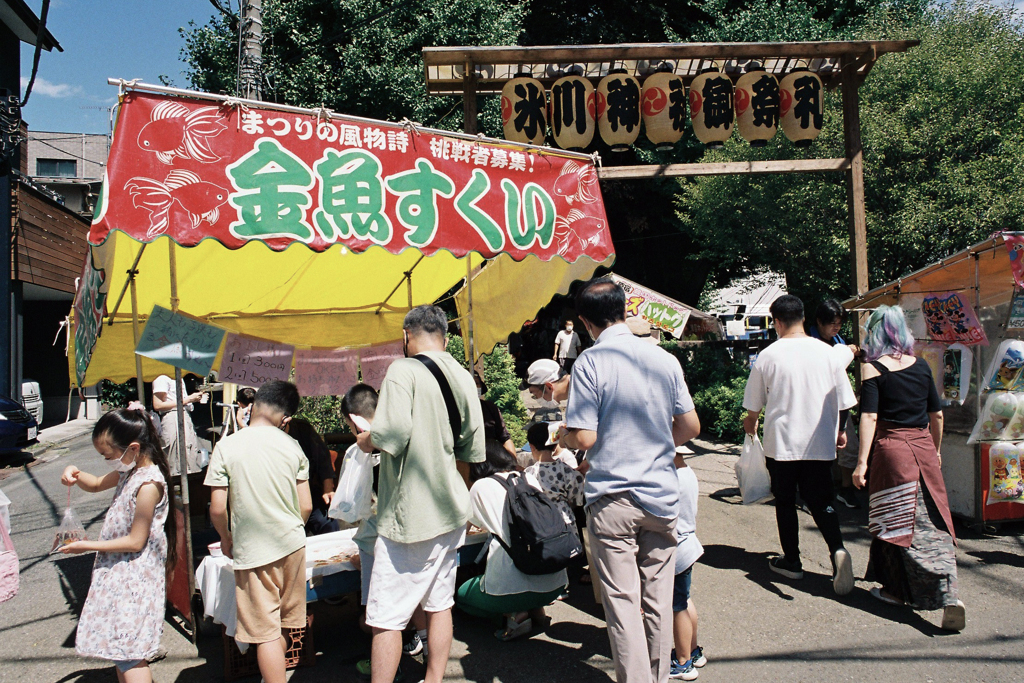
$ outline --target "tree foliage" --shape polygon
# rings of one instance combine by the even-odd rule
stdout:
[[[1024,83],[1007,66],[1024,57],[1024,36],[1019,15],[1011,9],[982,4],[937,5],[921,13],[880,12],[870,17],[855,35],[868,39],[920,39],[921,45],[901,54],[882,56],[861,89],[861,114],[871,286],[881,284],[980,240],[999,229],[1021,228],[1024,193]],[[786,274],[790,292],[816,299],[829,294],[850,294],[846,191],[843,176],[809,175],[708,177],[680,182],[679,216],[685,230],[703,248],[691,257],[713,262],[719,281],[767,267]],[[779,136],[760,151],[733,137],[724,150],[707,154],[708,161],[844,156],[841,97],[834,91],[826,97],[826,126],[810,150],[802,153]]]

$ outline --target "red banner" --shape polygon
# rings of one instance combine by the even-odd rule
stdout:
[[[488,258],[505,251],[518,261],[530,253],[547,260],[557,255],[572,262],[584,254],[599,262],[614,253],[595,168],[588,160],[543,153],[518,146],[455,138],[411,126],[285,112],[131,91],[122,103],[112,143],[99,211],[90,231],[90,243],[101,244],[114,229],[145,243],[165,234],[184,247],[211,237],[232,250],[256,239],[279,251],[298,241],[319,252],[338,242],[357,253],[379,244],[394,254],[412,246],[428,255],[444,248],[460,256],[475,250]]]

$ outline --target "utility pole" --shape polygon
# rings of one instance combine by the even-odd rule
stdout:
[[[240,98],[257,100],[261,99],[263,70],[262,45],[262,0],[241,0],[239,22],[239,49],[237,83],[237,93]]]

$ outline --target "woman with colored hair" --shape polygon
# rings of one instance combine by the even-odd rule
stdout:
[[[913,357],[913,340],[901,308],[897,306],[881,306],[869,317],[864,343],[865,360],[861,394],[860,450],[853,480],[858,489],[868,485],[870,495],[868,528],[873,537],[867,576],[881,582],[881,588],[871,588],[871,595],[884,602],[924,610],[943,609],[942,628],[959,632],[965,625],[965,605],[958,599],[953,527],[941,470],[940,450],[943,422],[942,408],[929,365],[922,359]]]

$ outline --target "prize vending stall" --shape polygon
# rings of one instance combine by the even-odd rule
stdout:
[[[464,282],[460,324],[475,355],[489,352],[551,300],[615,259],[593,159],[582,154],[401,124],[340,116],[334,113],[113,80],[120,88],[119,107],[103,187],[89,236],[90,245],[74,307],[69,372],[76,387],[136,378],[141,401],[143,381],[186,371],[253,388],[271,379],[293,379],[303,396],[342,394],[360,379],[378,387],[391,361],[402,355],[402,319],[413,306],[434,303]],[[206,509],[191,509],[183,446],[173,457],[181,462],[182,559],[169,586],[171,602],[191,626],[195,582],[190,524],[205,520]],[[310,599],[324,596],[317,590],[351,558],[350,538],[313,544],[307,558]],[[473,289],[502,294],[499,305],[474,306]],[[477,343],[474,324],[487,331]]]
[[[943,401],[944,432],[941,450],[943,471],[951,513],[973,524],[995,528],[1003,521],[1024,520],[1024,479],[1020,465],[1024,450],[1024,233],[1003,233],[844,304],[849,310],[868,311],[884,304],[902,306],[916,341],[915,353],[928,361]]]

